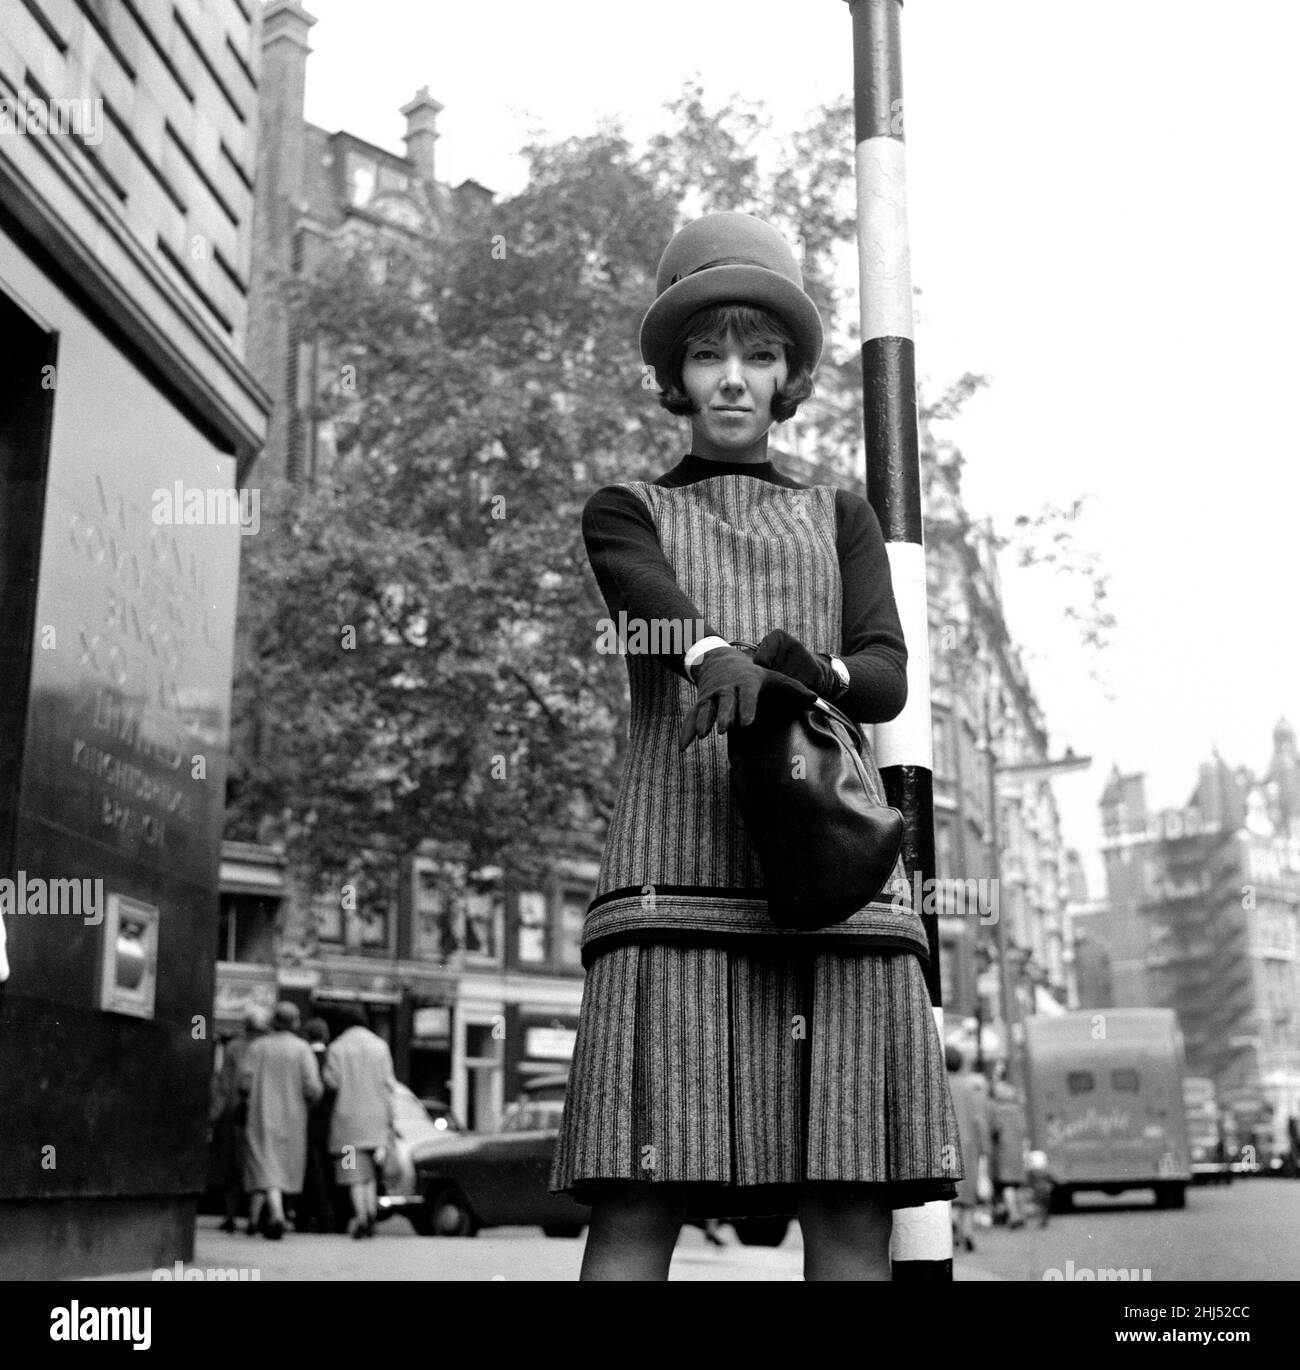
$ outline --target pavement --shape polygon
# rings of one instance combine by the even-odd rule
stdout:
[[[577,1281],[585,1238],[547,1238],[536,1228],[491,1228],[472,1238],[419,1237],[403,1218],[393,1217],[380,1224],[373,1239],[355,1240],[346,1236],[289,1233],[280,1241],[219,1232],[217,1218],[200,1217],[193,1260],[183,1264],[180,1273],[197,1282],[197,1271],[205,1272],[202,1278],[269,1281],[509,1281]],[[743,1247],[728,1224],[720,1229],[728,1245],[712,1246],[698,1228],[684,1227],[670,1269],[670,1280],[784,1281],[802,1279],[802,1240],[796,1223],[780,1248]],[[977,1255],[956,1258],[954,1279],[963,1281],[996,1280],[1003,1278],[979,1265]],[[117,1280],[152,1281],[156,1272],[143,1270],[103,1278]],[[167,1269],[176,1278],[175,1265]]]

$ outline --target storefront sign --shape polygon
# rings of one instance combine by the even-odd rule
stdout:
[[[533,1059],[558,1060],[572,1060],[576,1038],[576,1029],[565,1027],[538,1027],[525,1028],[525,1056]]]
[[[277,999],[275,968],[251,968],[234,972],[219,968],[217,973],[214,1015],[218,1021],[241,1022],[250,1009],[259,1008],[271,1012]]]
[[[413,1037],[421,1040],[450,1039],[450,1006],[425,1006],[416,1008],[413,1013],[412,1028]]]

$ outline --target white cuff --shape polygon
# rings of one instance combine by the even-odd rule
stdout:
[[[728,647],[732,645],[727,640],[717,636],[710,636],[701,639],[692,645],[684,654],[683,663],[688,675],[694,666],[705,653],[719,647]]]

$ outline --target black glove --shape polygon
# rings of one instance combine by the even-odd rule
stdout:
[[[679,750],[684,752],[695,740],[706,737],[716,727],[719,734],[725,734],[731,726],[746,727],[755,720],[759,695],[775,691],[803,702],[811,702],[815,697],[812,691],[787,675],[756,665],[745,652],[733,647],[718,647],[706,652],[694,669],[698,694],[695,704],[686,714],[679,736]]]
[[[760,641],[753,657],[753,664],[778,671],[807,686],[825,699],[832,699],[841,691],[841,683],[831,668],[829,655],[812,652],[790,633],[780,629],[773,629]]]

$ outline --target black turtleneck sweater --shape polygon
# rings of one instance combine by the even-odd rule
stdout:
[[[835,489],[836,545],[842,585],[840,657],[848,669],[851,685],[835,704],[859,723],[888,722],[900,713],[907,699],[907,650],[895,601],[885,543],[875,512],[862,497],[840,488]],[[706,635],[724,636],[685,594],[663,552],[654,520],[644,502],[625,486],[605,486],[591,495],[583,511],[583,532],[589,559],[612,618],[617,622],[620,610],[630,618],[704,621]],[[689,454],[652,484],[673,489],[720,476],[743,475],[795,491],[811,489],[778,470],[770,460],[759,463],[722,462]],[[663,666],[688,679],[682,655],[660,654]]]

